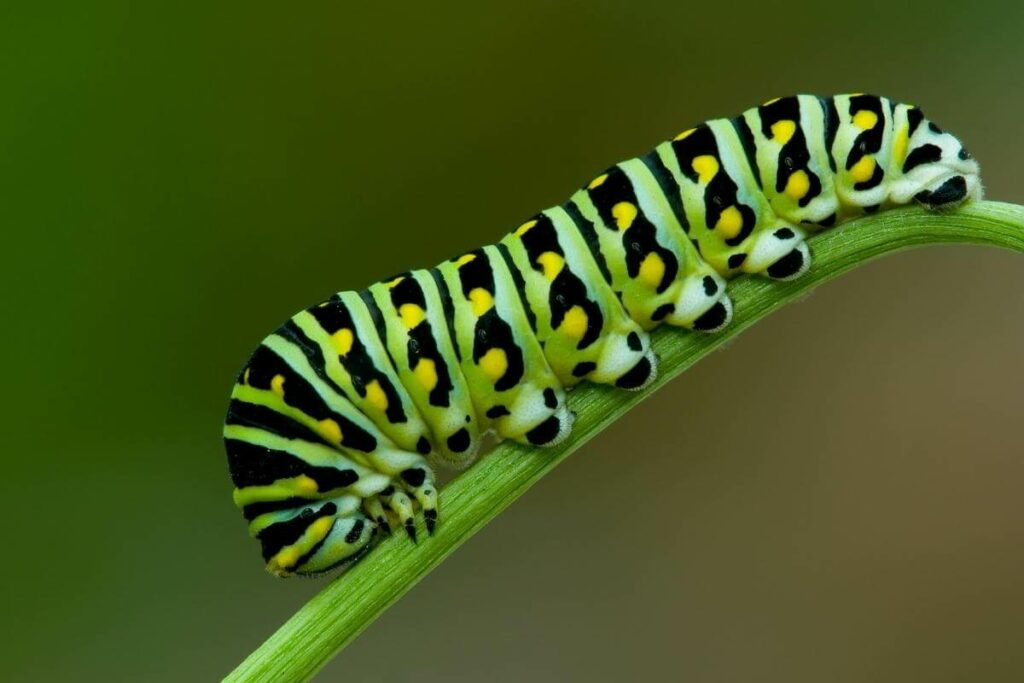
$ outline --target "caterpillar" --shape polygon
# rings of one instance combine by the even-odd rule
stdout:
[[[733,313],[725,281],[742,272],[781,280],[797,278],[811,265],[807,236],[867,213],[913,202],[939,210],[982,196],[978,164],[955,137],[928,120],[918,107],[863,93],[823,97],[801,95],[771,100],[732,119],[715,119],[683,132],[645,155],[618,164],[597,176],[564,203],[538,213],[497,243],[457,256],[433,268],[402,273],[360,291],[344,291],[295,315],[258,346],[233,386],[223,434],[236,503],[261,547],[267,569],[275,575],[317,574],[357,559],[397,525],[416,541],[416,510],[432,535],[439,518],[434,466],[461,469],[474,460],[486,435],[544,448],[568,437],[575,417],[567,403],[567,390],[584,380],[636,391],[653,381],[658,367],[647,332],[662,324],[710,334],[727,326]]]

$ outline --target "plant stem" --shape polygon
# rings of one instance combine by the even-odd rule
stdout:
[[[989,201],[970,204],[953,213],[939,214],[912,207],[880,212],[824,232],[810,240],[814,263],[808,273],[794,282],[780,283],[757,277],[741,277],[730,283],[729,292],[735,306],[735,318],[726,330],[711,336],[663,327],[652,333],[654,346],[660,358],[658,379],[648,390],[635,394],[587,384],[571,392],[570,405],[578,414],[571,439],[551,449],[528,448],[511,442],[504,442],[445,487],[441,495],[441,519],[435,537],[427,537],[421,527],[417,546],[400,533],[385,539],[354,567],[328,584],[226,677],[228,681],[305,681],[311,677],[376,618],[438,564],[550,470],[637,403],[758,320],[811,289],[881,255],[923,245],[947,243],[981,244],[1024,252],[1024,207]]]

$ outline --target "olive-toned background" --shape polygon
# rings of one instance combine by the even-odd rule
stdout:
[[[267,576],[231,498],[219,434],[230,383],[256,341],[294,311],[330,294],[494,240],[537,209],[559,202],[594,173],[706,118],[733,114],[775,95],[869,90],[913,102],[964,139],[982,163],[991,197],[1024,202],[1021,129],[1024,10],[1018,2],[932,2],[913,11],[890,3],[769,3],[519,2],[488,10],[473,2],[343,7],[348,4],[346,3],[7,3],[0,11],[0,227],[3,234],[3,436],[0,678],[7,680],[214,680],[226,673],[324,583]],[[1023,373],[1024,257],[982,249],[944,248],[906,254],[871,265],[775,315],[647,401],[548,477],[399,602],[322,672],[322,680],[621,680],[636,676],[697,681],[1010,681],[1024,677]]]

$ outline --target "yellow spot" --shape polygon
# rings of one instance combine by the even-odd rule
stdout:
[[[284,390],[285,376],[278,374],[273,377],[271,381],[271,389],[273,393],[282,398],[284,397]]]
[[[869,156],[863,156],[850,170],[851,178],[857,183],[865,182],[871,178],[875,169],[875,160]]]
[[[425,312],[419,305],[408,303],[400,306],[398,312],[403,323],[407,329],[412,329],[419,325],[425,318]]]
[[[612,207],[611,212],[615,220],[619,230],[624,230],[630,227],[638,214],[638,210],[636,206],[629,202],[619,202]]]
[[[603,174],[593,179],[588,185],[587,188],[592,190],[598,187],[604,183],[608,176],[608,174]]]
[[[354,335],[352,330],[348,328],[342,328],[333,333],[330,338],[331,344],[339,356],[346,356],[351,350],[354,340]]]
[[[405,276],[399,276],[386,283],[388,288],[393,288],[402,282],[405,278]]]
[[[386,411],[388,406],[388,400],[386,395],[381,386],[379,381],[375,379],[366,385],[366,400],[377,409],[381,411]]]
[[[308,531],[312,541],[317,542],[323,538],[330,530],[334,521],[332,517],[329,516],[325,517],[320,517],[311,524]]]
[[[652,252],[647,255],[640,265],[639,274],[640,279],[652,288],[656,288],[661,282],[665,272],[665,265],[663,259],[657,254]]]
[[[304,495],[311,495],[318,492],[318,486],[316,481],[307,475],[301,475],[295,479],[294,489],[297,494]]]
[[[268,567],[272,571],[279,569],[287,569],[291,567],[296,563],[300,556],[299,550],[293,546],[288,546],[277,553],[271,560]]]
[[[472,262],[476,258],[476,254],[469,253],[471,254],[465,254],[461,256],[456,260],[455,264],[457,268],[460,268],[468,263]]]
[[[581,306],[575,305],[565,315],[561,328],[568,336],[578,339],[581,339],[587,331],[588,323],[588,318]]]
[[[774,140],[781,145],[785,145],[794,135],[797,127],[795,121],[791,120],[782,120],[772,124],[771,129]]]
[[[896,133],[893,145],[893,158],[895,167],[901,168],[905,160],[908,149],[909,139],[909,126],[905,123]]]
[[[857,127],[863,130],[869,130],[875,127],[878,121],[878,118],[877,114],[869,110],[859,110],[853,117],[853,124]]]
[[[794,200],[800,200],[807,194],[810,188],[810,183],[809,178],[806,172],[802,170],[798,170],[789,176],[784,192],[787,196]]]
[[[702,155],[695,158],[692,162],[692,168],[698,174],[700,183],[707,184],[715,176],[719,169],[719,165],[718,161],[714,156],[708,155]]]
[[[736,237],[740,232],[743,226],[743,220],[742,215],[736,206],[731,206],[723,210],[714,229],[725,239],[731,239]]]
[[[419,360],[413,372],[420,385],[428,392],[433,390],[436,386],[438,382],[438,377],[435,362],[431,359],[424,358]]]
[[[331,441],[337,444],[341,443],[343,435],[340,427],[336,421],[330,418],[327,418],[319,422],[322,434]]]
[[[474,315],[480,317],[493,307],[494,303],[493,296],[485,289],[478,287],[470,291],[468,297],[470,301]]]
[[[695,127],[682,132],[676,136],[675,136],[674,140],[677,141],[682,140],[691,135],[695,131]]]
[[[508,367],[508,362],[506,352],[499,348],[490,348],[481,358],[479,364],[480,368],[491,381],[495,382],[503,377]]]
[[[764,102],[761,106],[765,107],[769,106],[780,100],[781,98],[776,97],[768,100]]]
[[[549,280],[553,281],[564,267],[564,258],[560,255],[554,252],[549,251],[543,253],[537,257],[536,262],[542,267],[544,276]]]
[[[246,368],[243,375],[242,383],[246,385],[250,384],[249,383],[250,372],[250,368]]]
[[[530,220],[518,227],[515,231],[515,235],[520,237],[530,230],[537,224],[537,220]]]

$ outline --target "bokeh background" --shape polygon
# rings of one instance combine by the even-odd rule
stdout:
[[[212,680],[222,677],[324,583],[267,576],[231,498],[219,433],[231,381],[255,342],[294,311],[330,294],[494,240],[537,209],[557,203],[596,172],[708,117],[734,114],[769,97],[799,92],[871,91],[914,102],[966,142],[982,163],[990,197],[1023,202],[1024,10],[1018,2],[836,3],[517,2],[489,8],[470,2],[411,5],[95,1],[87,3],[5,3],[0,10],[0,210],[3,239],[3,436],[0,679],[17,681]],[[1024,607],[1023,258],[991,250],[937,247],[876,262],[771,317],[650,399],[552,473],[391,609],[321,674],[323,680],[623,680],[641,676],[698,681],[1011,681],[1024,677]]]

